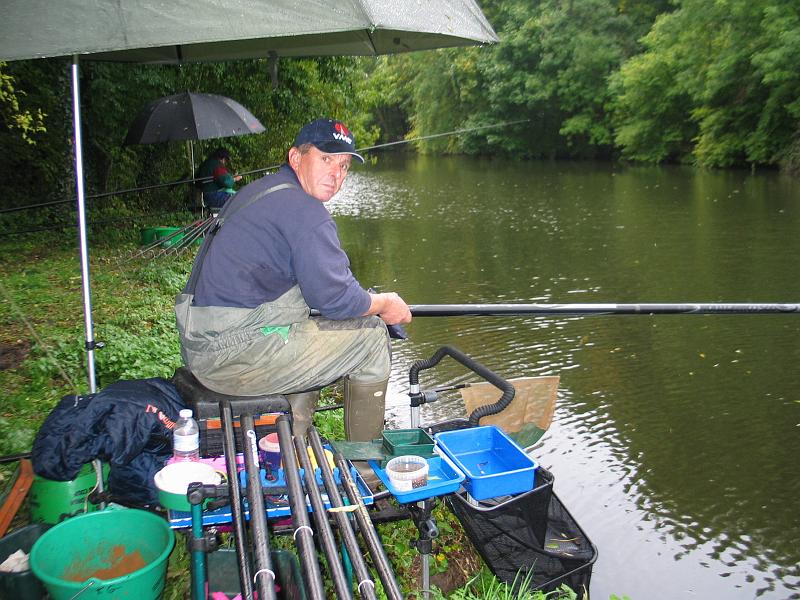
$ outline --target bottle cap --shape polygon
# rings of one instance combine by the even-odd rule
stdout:
[[[193,413],[191,409],[181,409],[179,413],[179,417],[187,419],[193,417]]]

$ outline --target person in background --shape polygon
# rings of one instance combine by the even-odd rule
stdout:
[[[411,311],[397,293],[371,293],[362,287],[351,272],[349,260],[341,246],[336,225],[324,204],[340,190],[353,160],[364,161],[356,152],[354,136],[341,121],[323,118],[303,126],[288,153],[288,161],[276,172],[243,187],[226,208],[224,224],[198,255],[185,289],[176,299],[176,314],[184,364],[204,386],[222,394],[238,395],[286,394],[292,408],[295,434],[304,434],[312,419],[320,388],[343,378],[346,439],[353,441],[369,441],[379,437],[384,425],[385,396],[391,368],[390,341],[386,326],[411,322]],[[310,308],[318,310],[321,316],[309,317]]]
[[[228,170],[230,159],[230,153],[223,147],[219,147],[201,164],[195,177],[203,181],[198,182],[203,195],[204,205],[213,211],[217,211],[237,192],[233,189],[235,182],[242,180],[240,176],[231,174]]]

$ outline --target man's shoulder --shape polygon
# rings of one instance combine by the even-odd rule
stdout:
[[[303,190],[293,173],[281,170],[276,173],[266,175],[242,188],[234,197],[234,201],[241,206],[241,210],[257,220],[267,219],[274,222],[288,221],[308,225],[324,220],[330,216],[326,208],[320,202],[309,195]],[[232,209],[236,210],[234,205]]]

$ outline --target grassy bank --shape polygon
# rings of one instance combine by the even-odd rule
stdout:
[[[0,416],[0,454],[5,455],[29,451],[40,424],[63,395],[87,392],[80,271],[76,241],[66,234],[47,232],[35,236],[0,239],[0,388],[5,394]],[[139,226],[123,225],[97,232],[91,237],[90,265],[95,339],[106,345],[96,352],[96,372],[100,388],[117,380],[170,376],[181,363],[173,313],[173,299],[186,281],[194,251],[155,258],[129,258],[138,248]],[[435,595],[466,600],[481,598],[544,598],[542,594],[514,595],[487,572],[453,515],[440,506],[435,514],[441,534],[435,541],[431,563],[433,580],[449,592]],[[418,534],[410,520],[380,525],[379,530],[403,591],[413,598],[419,588],[420,556],[409,544]],[[166,599],[188,598],[188,556],[181,538],[170,560]],[[319,413],[314,421],[323,434],[336,439],[343,439],[341,415],[336,412]],[[14,465],[0,467],[0,486],[12,477]],[[338,391],[334,385],[323,393],[323,400],[336,402]],[[166,222],[185,223],[192,218],[184,213]],[[572,592],[565,590],[560,597],[573,598]],[[18,517],[24,520],[25,506]]]

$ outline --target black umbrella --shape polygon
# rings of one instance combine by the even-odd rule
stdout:
[[[220,95],[185,92],[160,98],[148,104],[137,116],[130,127],[123,144],[128,145],[190,140],[200,140],[261,133],[266,129],[252,113],[236,101]]]

